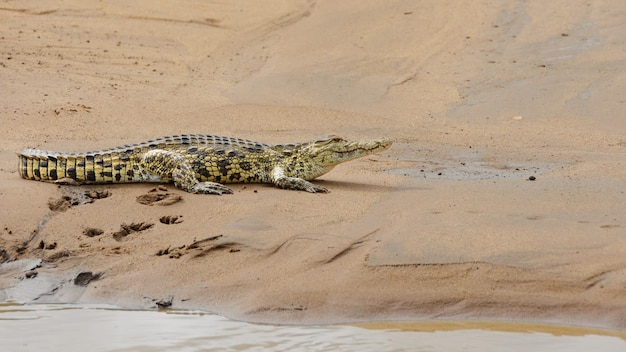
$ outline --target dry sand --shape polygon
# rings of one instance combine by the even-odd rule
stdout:
[[[621,0],[584,2],[554,1],[254,1],[240,2],[182,1],[156,5],[151,1],[3,1],[0,7],[0,259],[0,299],[34,302],[100,302],[132,307],[150,307],[171,302],[173,307],[206,309],[234,318],[261,322],[306,323],[411,319],[495,319],[550,322],[626,329],[626,138],[626,4]],[[273,142],[301,141],[329,133],[357,139],[386,136],[396,141],[389,151],[342,165],[316,182],[332,193],[312,194],[280,190],[268,185],[234,185],[234,196],[189,195],[170,186],[164,192],[183,197],[181,201],[165,206],[139,204],[135,199],[155,187],[147,184],[71,188],[19,179],[15,152],[26,147],[68,151],[101,149],[176,133],[206,133]],[[92,203],[67,207],[62,199],[78,199],[88,189]]]

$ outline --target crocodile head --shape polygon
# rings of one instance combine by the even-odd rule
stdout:
[[[312,141],[297,145],[295,149],[290,151],[288,147],[283,152],[287,156],[292,155],[291,172],[292,176],[300,177],[306,180],[310,180],[320,176],[328,172],[337,165],[344,162],[386,150],[391,146],[392,141],[385,138],[364,141],[362,140],[349,140],[336,136],[329,136],[316,139]]]

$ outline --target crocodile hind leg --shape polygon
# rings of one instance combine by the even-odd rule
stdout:
[[[160,149],[156,149],[147,152],[140,160],[140,166],[149,173],[155,175],[160,178],[171,178],[174,182],[175,186],[185,191],[192,193],[217,194],[220,195],[225,193],[232,194],[232,190],[224,185],[213,182],[199,182],[195,177],[195,171],[182,155],[173,152]],[[150,178],[150,174],[146,177]]]
[[[323,187],[317,186],[310,182],[301,178],[285,176],[283,168],[279,167],[275,167],[271,174],[272,182],[278,187],[284,189],[295,190],[299,190],[306,191],[312,193],[326,193],[329,191]]]

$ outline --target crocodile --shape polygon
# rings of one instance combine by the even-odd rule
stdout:
[[[19,163],[18,167],[20,176],[25,179],[75,184],[100,184],[146,182],[159,183],[174,183],[178,188],[191,193],[216,194],[231,194],[232,190],[223,184],[231,183],[269,183],[283,189],[300,190],[315,193],[326,193],[328,189],[312,184],[310,181],[328,172],[338,164],[388,149],[393,142],[385,138],[370,140],[349,140],[335,136],[324,137],[301,143],[276,144],[272,145],[245,139],[197,134],[167,136],[135,144],[97,151],[80,153],[51,152],[38,149],[25,149],[18,153]]]

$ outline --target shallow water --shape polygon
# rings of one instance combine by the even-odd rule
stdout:
[[[497,351],[626,351],[626,341],[621,334],[576,328],[560,328],[544,326],[537,332],[537,325],[498,323],[375,323],[356,326],[343,325],[321,326],[282,326],[253,324],[235,321],[219,316],[201,312],[185,311],[170,311],[166,312],[121,310],[110,306],[24,305],[0,304],[0,345],[4,351],[232,351],[478,351],[482,352]],[[490,330],[499,326],[503,327],[502,331]]]

